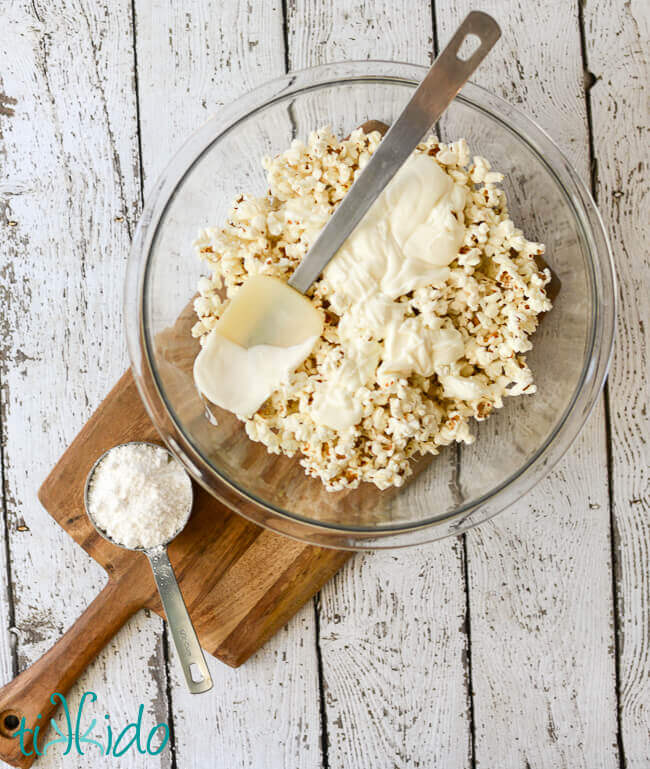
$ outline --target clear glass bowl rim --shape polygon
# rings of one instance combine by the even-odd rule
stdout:
[[[124,304],[125,329],[133,376],[148,414],[170,450],[205,489],[236,512],[265,527],[313,544],[349,549],[391,547],[424,543],[466,530],[490,518],[514,503],[545,477],[571,446],[595,405],[606,378],[612,354],[616,313],[616,285],[611,247],[595,202],[573,167],[548,134],[517,108],[475,84],[468,83],[456,99],[490,116],[527,145],[558,183],[575,215],[589,250],[592,323],[581,378],[567,409],[548,438],[525,465],[485,495],[450,512],[412,523],[363,528],[323,522],[273,507],[234,484],[207,461],[182,428],[164,396],[151,354],[152,341],[145,322],[147,306],[146,287],[149,263],[159,224],[180,185],[208,148],[252,114],[274,103],[315,89],[352,82],[380,83],[416,87],[428,68],[401,62],[369,60],[338,62],[292,72],[262,84],[220,110],[190,136],[169,163],[149,193],[135,233],[127,264]]]

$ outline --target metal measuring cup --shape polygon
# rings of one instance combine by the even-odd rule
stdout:
[[[212,688],[213,683],[199,642],[167,553],[167,546],[185,527],[191,514],[193,503],[193,491],[189,475],[183,469],[190,491],[190,502],[183,521],[174,534],[161,544],[147,548],[138,547],[130,548],[114,540],[96,523],[91,512],[89,502],[89,492],[93,476],[96,470],[110,452],[127,445],[146,445],[167,452],[171,461],[177,461],[165,447],[149,442],[135,441],[116,446],[101,455],[90,470],[85,484],[84,497],[86,513],[97,532],[105,539],[118,547],[144,552],[149,559],[158,590],[189,691],[194,694],[205,692]]]

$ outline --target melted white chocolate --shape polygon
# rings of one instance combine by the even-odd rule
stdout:
[[[333,291],[332,308],[340,317],[338,332],[345,354],[342,364],[315,392],[312,413],[317,422],[342,431],[359,422],[363,410],[353,397],[360,387],[376,378],[376,371],[380,380],[416,374],[428,377],[462,357],[465,348],[461,335],[448,320],[413,317],[408,315],[409,305],[395,300],[418,287],[442,285],[450,275],[449,265],[456,257],[463,241],[466,192],[426,153],[415,153],[406,162],[325,270],[324,277]]]

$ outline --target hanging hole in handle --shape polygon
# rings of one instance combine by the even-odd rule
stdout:
[[[465,36],[457,52],[457,58],[462,61],[468,61],[474,55],[481,45],[481,40],[477,35],[470,33]]]
[[[196,663],[191,663],[189,669],[191,680],[195,683],[199,683],[205,680],[205,677],[201,671],[200,666]]]
[[[0,734],[9,738],[13,737],[20,724],[21,717],[20,714],[15,711],[7,710],[0,713]]]

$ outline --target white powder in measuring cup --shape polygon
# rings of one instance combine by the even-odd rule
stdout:
[[[192,486],[188,475],[179,463],[162,447],[145,444],[125,444],[110,451],[96,467],[91,479],[88,491],[88,511],[98,527],[116,542],[129,548],[140,547],[147,548],[162,544],[175,534],[186,518],[188,509],[192,503]]]

